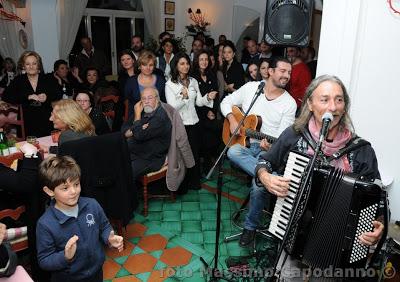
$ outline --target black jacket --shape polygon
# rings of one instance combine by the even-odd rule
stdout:
[[[83,196],[95,198],[100,204],[109,218],[122,220],[125,226],[130,220],[134,210],[138,206],[137,193],[134,187],[133,182],[131,163],[129,156],[129,152],[125,138],[120,132],[97,136],[89,137],[64,143],[59,148],[59,155],[69,155],[76,160],[81,169],[81,195]]]

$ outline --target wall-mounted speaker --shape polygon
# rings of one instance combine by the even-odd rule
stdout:
[[[267,0],[265,21],[264,26],[264,38],[266,42],[272,45],[290,45],[303,47],[308,45],[311,26],[311,22],[314,4],[314,0]]]

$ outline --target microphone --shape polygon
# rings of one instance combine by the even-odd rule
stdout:
[[[328,132],[329,127],[331,122],[332,122],[333,118],[333,117],[332,113],[328,112],[326,112],[322,117],[322,127],[320,133],[320,137],[319,141],[321,144],[323,140],[324,141]]]
[[[265,81],[261,81],[256,92],[255,96],[258,97],[262,92],[263,94],[264,85],[265,87]]]

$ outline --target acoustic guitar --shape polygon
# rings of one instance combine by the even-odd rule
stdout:
[[[271,144],[275,142],[277,138],[268,135],[260,132],[259,131],[261,127],[262,121],[261,117],[257,115],[253,114],[249,114],[245,119],[241,127],[238,132],[238,135],[234,137],[230,145],[231,146],[236,145],[234,144],[239,144],[243,146],[249,147],[250,143],[250,138],[260,140],[265,139]],[[223,126],[222,138],[225,145],[227,144],[231,136],[229,119],[225,119]],[[232,113],[238,123],[244,115],[244,114],[240,108],[236,106],[232,106]]]

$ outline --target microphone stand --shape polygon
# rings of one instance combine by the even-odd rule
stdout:
[[[259,86],[253,98],[249,107],[242,118],[239,122],[233,133],[213,166],[207,174],[206,179],[209,180],[211,176],[218,165],[217,193],[217,214],[216,229],[215,244],[214,263],[214,267],[212,268],[210,281],[217,281],[221,279],[228,281],[235,281],[224,276],[224,274],[218,268],[219,244],[220,233],[221,213],[221,195],[223,183],[223,166],[225,159],[227,151],[233,139],[239,131],[250,111],[257,99],[263,91],[264,87],[263,86],[261,90]],[[208,270],[209,266],[201,256],[200,259]]]
[[[314,168],[315,163],[318,156],[321,150],[322,143],[326,138],[320,138],[315,149],[314,154],[305,171],[304,181],[300,184],[297,200],[294,205],[287,225],[287,229],[283,238],[281,244],[278,249],[277,255],[274,263],[272,276],[277,275],[277,267],[284,248],[288,240],[288,236],[295,223],[297,223],[294,218],[296,214],[300,204],[300,200],[302,199],[307,187],[309,184]],[[287,258],[288,254],[286,253],[285,257],[281,265],[282,268]],[[298,221],[301,217],[301,214],[297,219]],[[321,127],[321,135],[323,129]],[[280,268],[279,272],[282,270]]]

